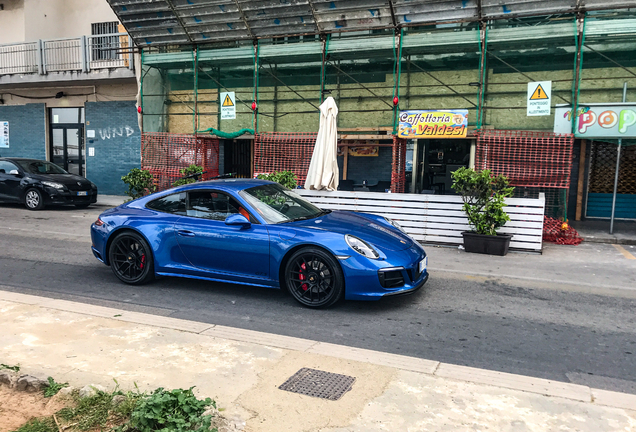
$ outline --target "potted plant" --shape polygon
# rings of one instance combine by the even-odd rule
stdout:
[[[257,178],[271,181],[276,182],[290,189],[296,189],[297,185],[297,176],[293,172],[289,171],[279,171],[266,174],[258,174]]]
[[[497,230],[510,220],[509,215],[502,209],[506,205],[504,199],[512,195],[515,187],[510,187],[508,179],[503,175],[494,176],[489,169],[478,172],[472,169],[462,167],[452,173],[453,182],[452,187],[461,196],[464,203],[462,209],[466,214],[472,231],[463,232],[464,247],[467,252],[480,253],[503,256],[507,254],[512,235],[502,234],[497,234]]]

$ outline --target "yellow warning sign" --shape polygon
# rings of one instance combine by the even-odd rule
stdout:
[[[226,96],[222,105],[224,107],[234,106],[234,104],[231,99],[229,94],[226,94]]]
[[[544,100],[549,99],[549,97],[546,93],[540,83],[536,88],[531,97],[530,96],[530,100]]]

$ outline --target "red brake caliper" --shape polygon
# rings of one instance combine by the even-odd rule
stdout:
[[[304,281],[306,277],[304,274],[304,271],[306,271],[306,266],[304,262],[301,266],[301,270],[299,275],[299,279],[302,281]],[[305,283],[304,282],[301,286],[301,287],[305,292],[308,288],[308,285]]]
[[[146,254],[142,255],[141,260],[140,269],[143,269],[145,264],[145,255]]]

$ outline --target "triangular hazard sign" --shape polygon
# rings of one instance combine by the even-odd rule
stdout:
[[[530,100],[544,100],[549,99],[549,98],[544,90],[540,84],[539,84],[530,98]]]
[[[223,106],[225,107],[230,106],[234,106],[234,104],[229,96],[230,95],[226,95],[226,97],[222,105]]]

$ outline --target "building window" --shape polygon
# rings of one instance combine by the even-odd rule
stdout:
[[[119,23],[116,21],[109,22],[93,23],[91,25],[91,32],[93,36],[106,35],[111,35],[111,36],[97,37],[92,37],[92,60],[109,60],[118,58],[119,40],[119,36],[112,36],[113,35],[118,33],[118,27]]]

